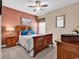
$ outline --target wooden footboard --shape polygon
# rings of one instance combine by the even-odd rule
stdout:
[[[52,39],[52,34],[49,34],[41,36],[33,37],[34,41],[34,58],[38,53],[39,52],[51,44],[53,44]]]

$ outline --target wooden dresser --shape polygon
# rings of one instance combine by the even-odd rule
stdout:
[[[62,35],[61,36],[61,41],[69,43],[79,43],[79,35],[75,34],[64,34]]]
[[[79,59],[79,35],[73,34],[65,34],[61,35],[61,42],[57,42],[57,59]]]
[[[16,37],[7,37],[6,40],[6,47],[11,47],[16,45]]]
[[[61,42],[57,42],[57,59],[79,59],[79,43],[71,43],[73,44],[69,43]]]

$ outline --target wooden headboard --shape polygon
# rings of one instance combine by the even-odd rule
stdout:
[[[22,30],[32,29],[31,28],[31,26],[16,26],[16,31],[18,31],[18,32]]]
[[[19,35],[19,34],[21,30],[32,29],[31,26],[16,26],[15,29],[16,29],[17,37],[18,39]]]

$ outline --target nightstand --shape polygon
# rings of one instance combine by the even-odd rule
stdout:
[[[11,47],[16,45],[16,37],[7,37],[6,40],[6,47]]]

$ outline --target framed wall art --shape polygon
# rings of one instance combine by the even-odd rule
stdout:
[[[30,26],[31,26],[32,22],[32,20],[28,18],[21,18],[21,25]]]
[[[65,15],[61,15],[63,16],[57,16],[56,19],[56,27],[60,28],[64,28],[65,26]]]

